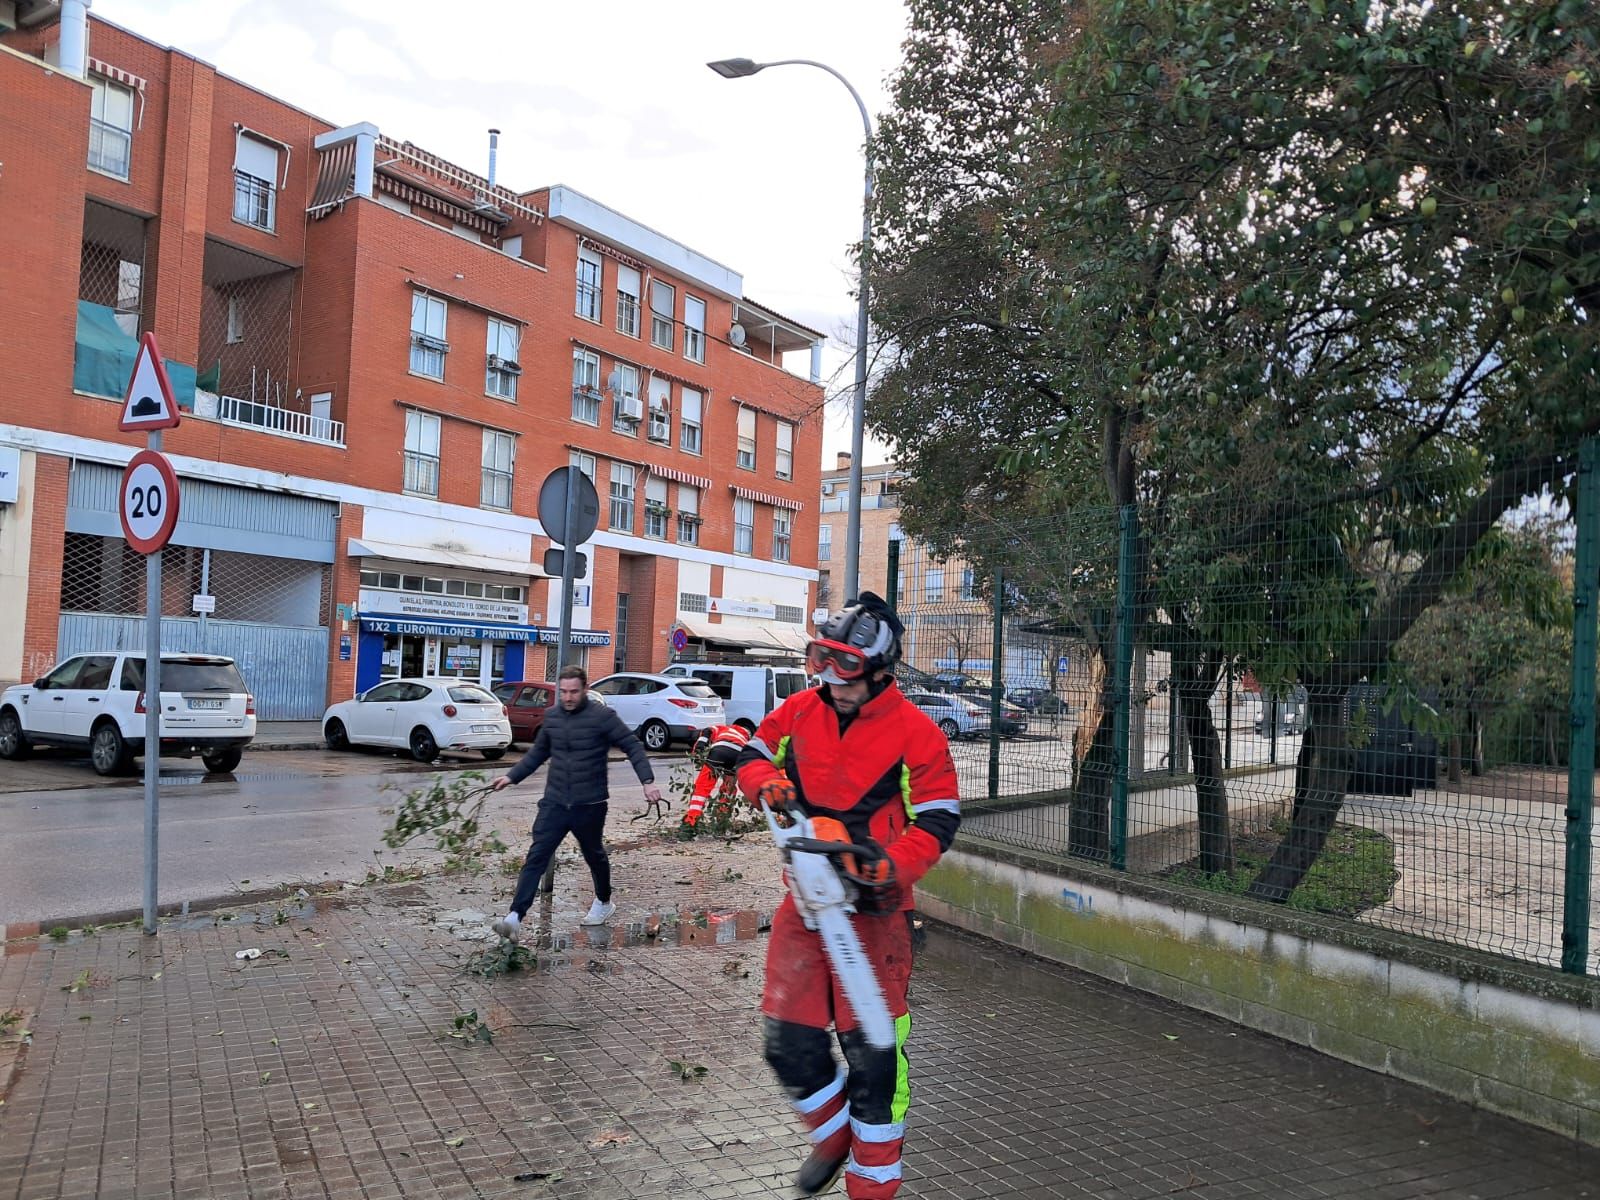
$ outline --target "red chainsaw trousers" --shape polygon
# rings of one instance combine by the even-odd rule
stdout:
[[[786,896],[774,917],[767,955],[763,1011],[765,1018],[765,1056],[801,1118],[815,1149],[831,1157],[844,1158],[846,1191],[851,1200],[891,1200],[901,1182],[900,1158],[909,1093],[904,1043],[910,1025],[906,995],[911,967],[911,933],[907,912],[853,916],[851,920],[873,969],[896,1027],[896,1045],[883,1050],[868,1045],[835,978],[818,935],[807,929],[791,898]],[[843,1072],[837,1066],[827,1029],[833,1025],[847,1065]]]

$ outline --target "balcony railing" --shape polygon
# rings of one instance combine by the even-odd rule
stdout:
[[[131,135],[129,131],[95,118],[91,118],[88,164],[93,169],[124,179],[129,178],[130,165]]]
[[[216,397],[216,417],[225,423],[249,427],[295,439],[341,447],[345,446],[345,427],[342,421],[255,401],[221,395]],[[197,415],[206,415],[201,409],[200,398],[197,394]]]
[[[865,511],[898,507],[900,502],[898,494],[892,495],[870,495],[862,497],[861,510]],[[820,511],[825,513],[848,511],[847,496],[837,495],[825,496],[821,499]]]

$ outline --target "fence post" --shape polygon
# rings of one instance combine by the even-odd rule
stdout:
[[[1003,572],[997,570],[994,581],[993,621],[991,656],[990,717],[987,796],[990,800],[996,799],[999,791],[1001,702],[1003,694],[1003,663],[1004,647],[1003,628],[1004,606],[1004,583]]]
[[[900,538],[890,538],[888,544],[886,598],[889,607],[898,612],[899,566],[900,562],[901,542]]]
[[[1116,869],[1125,871],[1127,864],[1127,839],[1130,711],[1132,702],[1131,676],[1133,659],[1135,559],[1138,525],[1135,505],[1123,505],[1118,512],[1120,529],[1117,590],[1114,694],[1116,698],[1114,720],[1115,757],[1112,782],[1110,842],[1111,864]]]
[[[1568,794],[1566,812],[1566,863],[1561,968],[1566,973],[1586,974],[1589,949],[1589,919],[1595,747],[1596,606],[1600,566],[1600,441],[1590,437],[1581,446],[1579,459],[1576,548]]]

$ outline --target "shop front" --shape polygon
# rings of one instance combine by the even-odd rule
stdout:
[[[560,632],[554,627],[523,624],[459,621],[368,612],[358,613],[360,643],[357,657],[356,688],[359,693],[390,677],[447,676],[472,680],[490,688],[500,682],[549,677]],[[586,649],[611,645],[610,631],[574,630],[571,635],[575,661],[582,663]]]

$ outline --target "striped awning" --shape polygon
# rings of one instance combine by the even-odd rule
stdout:
[[[131,73],[92,56],[87,56],[87,67],[89,71],[120,83],[141,92],[145,90],[148,81]]]
[[[804,506],[802,502],[746,488],[736,484],[730,484],[729,488],[736,496],[774,507],[783,508],[798,511],[802,510]]]
[[[712,488],[712,480],[684,471],[673,468],[660,466],[650,463],[645,463],[646,469],[652,474],[662,478],[699,487],[704,490]]]
[[[588,248],[642,272],[648,270],[648,265],[641,260],[628,255],[603,242],[581,235],[578,240],[581,247]]]

